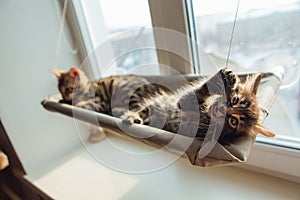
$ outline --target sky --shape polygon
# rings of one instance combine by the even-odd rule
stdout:
[[[148,4],[148,0],[98,0],[100,4],[105,23],[109,27],[116,29],[125,27],[140,26],[151,26],[151,20],[149,8]],[[237,6],[238,0],[192,0],[194,8],[194,12],[195,16],[206,15],[215,13],[220,12],[230,12],[235,13]],[[282,9],[287,8],[287,6],[293,3],[298,2],[300,6],[300,0],[240,0],[239,11],[240,13],[245,12],[252,10],[269,11],[275,9]]]
[[[151,20],[149,8],[148,4],[148,0],[99,0],[100,5],[104,19],[105,22],[108,27],[118,28],[119,27],[123,27],[130,26],[128,27],[137,26],[151,26]]]

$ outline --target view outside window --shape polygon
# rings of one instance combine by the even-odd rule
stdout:
[[[89,31],[93,45],[93,48],[97,48],[102,44],[108,42],[110,43],[111,48],[107,50],[107,54],[115,54],[115,59],[110,67],[110,74],[123,74],[136,67],[143,66],[143,74],[151,73],[152,74],[159,74],[158,62],[155,48],[151,49],[143,47],[151,46],[155,46],[154,36],[152,30],[148,27],[152,27],[150,12],[148,2],[147,0],[129,0],[125,1],[121,0],[93,0],[85,1],[81,0],[84,15],[86,22],[89,27]],[[94,9],[94,13],[90,11]],[[149,65],[149,69],[147,69],[147,65]]]
[[[291,136],[291,139],[300,143],[300,84],[299,80],[300,72],[300,4],[300,0],[275,0],[271,2],[266,0],[254,1],[241,0],[239,4],[236,24],[233,35],[229,66],[238,71],[252,71],[273,72],[279,66],[283,67],[285,77],[283,81],[276,100],[265,123],[275,132],[281,135]],[[229,50],[229,46],[238,2],[237,0],[229,0],[225,2],[220,0],[192,0],[197,41],[211,58],[219,68],[225,66]],[[200,61],[200,71],[205,71],[205,64]]]

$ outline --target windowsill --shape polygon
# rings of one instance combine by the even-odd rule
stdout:
[[[281,179],[233,167],[202,168],[191,166],[188,161],[181,159],[177,160],[174,164],[160,170],[151,173],[139,174],[139,175],[120,172],[107,167],[98,162],[82,147],[63,162],[59,164],[33,182],[44,191],[52,197],[56,199],[86,199],[87,196],[90,199],[200,199],[242,199],[246,197],[252,197],[256,199],[262,199],[266,200],[271,199],[298,199],[300,195],[299,185],[295,183],[286,181]],[[148,148],[145,144],[136,143],[135,148],[139,149],[143,151]],[[119,140],[118,142],[127,145],[128,140]],[[115,137],[110,140],[115,140]]]
[[[295,123],[292,122],[292,119],[296,118],[298,116],[294,116],[288,115],[288,112],[282,101],[277,96],[269,112],[269,114],[264,123],[264,124],[278,135],[293,137],[299,137],[299,131],[298,127],[296,127]],[[292,103],[293,107],[297,107],[293,105]]]

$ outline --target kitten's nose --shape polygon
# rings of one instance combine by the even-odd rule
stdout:
[[[137,119],[134,119],[134,123],[139,124],[141,123],[141,120]]]

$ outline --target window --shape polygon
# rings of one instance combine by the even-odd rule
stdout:
[[[114,55],[121,55],[112,62],[113,70],[107,74],[117,73],[122,74],[124,70],[128,70],[137,65],[156,63],[144,74],[161,74],[160,64],[165,64],[165,55],[152,49],[133,51],[128,47],[133,46],[140,33],[147,31],[144,43],[149,43],[153,46],[158,45],[158,40],[147,27],[151,26],[172,29],[189,36],[198,43],[201,49],[189,44],[188,54],[192,57],[193,63],[187,67],[183,64],[175,66],[176,70],[185,73],[193,73],[210,74],[216,70],[203,56],[203,50],[208,55],[215,65],[219,67],[226,65],[230,44],[236,10],[238,4],[238,0],[230,0],[225,3],[220,0],[207,1],[203,0],[166,0],[162,1],[150,0],[132,0],[128,1],[106,0],[91,1],[73,0],[73,4],[79,20],[83,35],[85,29],[89,31],[84,38],[88,53],[104,42],[109,44],[108,52]],[[300,84],[299,80],[300,68],[300,42],[299,38],[300,32],[300,0],[278,0],[270,2],[265,0],[261,1],[252,1],[240,0],[236,24],[231,45],[228,67],[240,72],[255,71],[267,72],[277,70],[280,65],[285,71],[281,89],[265,122],[269,128],[279,135],[273,139],[262,137],[258,137],[246,167],[278,176],[284,174],[285,178],[300,181],[300,127]],[[123,9],[121,4],[134,4],[131,10]],[[177,65],[173,58],[169,54],[167,63]],[[97,67],[103,58],[96,58]],[[179,66],[184,66],[185,70],[180,70]]]
[[[150,46],[155,47],[154,37],[151,28],[151,18],[147,0],[131,0],[127,1],[111,0],[94,0],[90,1],[78,0],[74,0],[73,4],[76,10],[77,16],[82,23],[80,22],[81,30],[88,30],[84,38],[87,49],[89,59],[94,61],[93,65],[94,73],[104,76],[108,76],[113,74],[140,73],[145,74],[149,73],[158,75],[160,73],[157,64],[158,63],[155,48],[140,48]],[[143,70],[136,69],[135,66],[152,65],[148,67],[142,67]],[[135,5],[130,7],[127,5]]]

